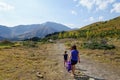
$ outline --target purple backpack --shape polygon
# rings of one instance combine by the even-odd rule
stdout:
[[[69,61],[68,60],[66,68],[68,72],[71,70],[71,62]]]

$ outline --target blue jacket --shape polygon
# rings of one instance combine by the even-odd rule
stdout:
[[[79,52],[76,50],[72,50],[71,53],[71,60],[76,61],[78,61],[78,56]]]

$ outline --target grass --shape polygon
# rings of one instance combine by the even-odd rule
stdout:
[[[0,49],[0,80],[39,80],[39,79],[36,75],[37,72],[39,72],[43,75],[45,80],[53,80],[58,79],[58,80],[62,78],[61,76],[62,74],[60,71],[61,65],[58,63],[61,63],[58,58],[57,56],[56,58],[59,49],[55,49],[57,48],[53,46],[56,44],[50,44],[52,43],[46,44],[36,43],[37,47],[33,47],[25,45],[22,45],[21,42],[17,42],[19,43],[14,43],[20,46],[14,47],[13,47],[5,49]],[[112,42],[115,46],[116,44],[116,49],[112,50],[107,50],[107,51],[95,49],[95,50],[80,48],[82,41],[72,40],[66,41],[65,39],[66,45],[70,46],[67,48],[70,48],[71,44],[77,44],[78,48],[80,51],[80,55],[83,55],[85,57],[90,58],[103,63],[108,63],[108,64],[120,66],[119,58],[120,56],[120,49],[119,51],[120,45],[120,41],[116,40]],[[64,41],[60,41],[63,43],[64,43]]]
[[[68,42],[70,41],[66,42],[65,41],[65,45],[68,47],[73,46],[71,45],[76,44],[79,51],[80,51],[80,55],[83,55],[85,57],[90,58],[96,61],[103,62],[101,63],[106,63],[117,66],[120,66],[120,40],[116,39],[113,39],[108,42],[110,44],[115,45],[116,48],[114,49],[108,50],[94,49],[95,50],[91,49],[84,48],[83,49],[82,44],[85,40],[82,40],[78,39],[80,40],[75,40]]]
[[[53,44],[38,44],[38,47],[28,47],[24,46],[14,47],[6,49],[1,49],[0,52],[0,80],[37,80],[39,79],[36,75],[37,72],[40,72],[45,78],[45,79],[49,80],[53,80],[53,78],[57,77],[58,73],[55,72],[59,70],[57,70],[58,62],[54,57],[53,59],[54,51],[52,49],[54,48],[50,46],[53,46]],[[55,66],[57,67],[54,67]]]
[[[13,47],[18,47],[23,45],[19,42],[12,42],[8,41],[4,40],[6,41],[1,41],[0,44],[0,49],[9,49]]]

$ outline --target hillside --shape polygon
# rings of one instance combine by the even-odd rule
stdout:
[[[4,40],[5,38],[0,36],[0,40]]]
[[[55,32],[66,31],[70,30],[70,28],[68,28],[68,27],[61,24],[56,23],[52,22],[48,22],[44,23],[40,25],[36,25],[32,30],[32,31],[27,32],[16,37],[20,39],[25,39],[33,37],[40,37],[41,38],[46,36],[47,35]],[[35,27],[36,27],[36,28],[35,29]],[[31,28],[30,27],[30,29],[31,29]],[[28,30],[27,29],[27,31],[28,31]]]
[[[106,21],[93,23],[93,24],[86,26],[80,29],[79,31],[85,30],[88,31],[89,35],[90,35],[94,37],[118,37],[116,38],[120,37],[119,34],[120,36],[120,17],[116,17],[116,18]]]
[[[21,40],[33,37],[41,37],[39,38],[46,36],[46,35],[51,33],[63,31],[67,31],[71,29],[70,28],[64,25],[58,23],[52,22],[45,22],[47,23],[38,24],[24,25],[20,25],[12,27],[2,26],[0,26],[0,33],[1,39],[3,37],[8,39],[12,39],[15,40],[13,39],[17,40],[15,39]]]
[[[18,36],[19,39],[25,39],[35,37],[40,37],[41,38],[48,34],[56,32],[60,32],[58,31],[53,28],[52,28],[45,26],[46,27],[41,27],[33,31],[23,34]]]
[[[6,38],[10,38],[11,36],[11,29],[5,26],[0,25],[0,35],[1,39],[2,37]]]
[[[57,34],[53,34],[53,36],[48,36],[51,38],[55,38],[53,39],[60,38],[84,38],[88,39],[95,38],[102,38],[106,37],[115,38],[120,38],[120,17],[116,17],[116,18],[106,21],[98,22],[88,25],[79,29],[66,32],[62,32]]]

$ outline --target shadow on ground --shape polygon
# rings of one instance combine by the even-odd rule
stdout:
[[[92,77],[85,75],[75,75],[74,79],[75,77],[75,80],[106,80],[104,79],[100,79]]]
[[[77,73],[74,78],[76,79],[74,80],[104,80],[106,79],[101,79],[89,76],[83,73],[83,72],[88,71],[83,69],[77,68],[76,71],[77,69]]]

